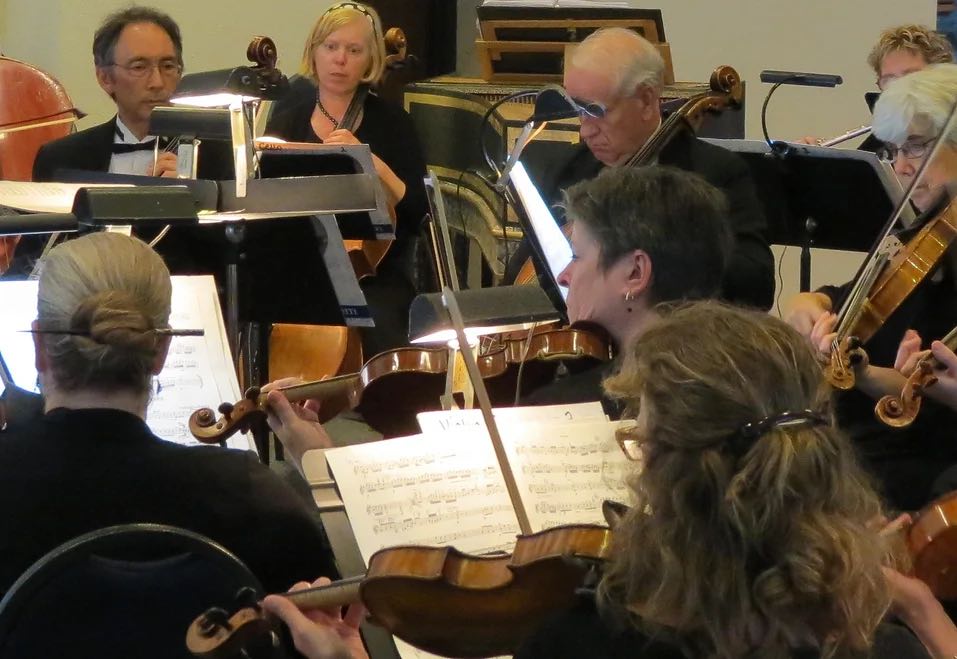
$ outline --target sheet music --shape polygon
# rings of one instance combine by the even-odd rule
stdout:
[[[10,181],[2,180],[0,184],[0,205],[23,211],[36,212],[65,213],[71,212],[76,194],[80,188],[103,187],[131,187],[130,185],[114,184],[101,184],[41,183]]]
[[[616,422],[601,421],[566,423],[510,424],[503,429],[503,441],[532,529],[539,530],[561,525],[584,523],[605,524],[600,505],[606,499],[628,503],[630,495],[624,480],[638,467],[624,456],[615,439]]]
[[[221,402],[238,400],[240,396],[238,381],[230,362],[223,320],[213,278],[209,276],[185,277],[176,275],[172,280],[173,295],[170,323],[174,328],[187,329],[203,328],[206,334],[201,337],[173,337],[165,367],[153,382],[153,393],[147,412],[147,424],[158,437],[186,445],[198,444],[188,430],[188,418],[193,411],[204,406],[216,409]],[[17,385],[29,391],[37,391],[32,335],[28,331],[36,315],[38,281],[0,281],[0,299],[4,299],[4,313],[0,315],[0,349]],[[246,435],[234,435],[227,443],[230,448],[251,449],[250,440]]]
[[[542,197],[528,175],[521,161],[514,165],[511,174],[511,181],[525,212],[536,238],[541,246],[550,274],[563,298],[567,300],[568,288],[558,284],[558,276],[572,260],[571,246]]]
[[[497,422],[503,426],[552,421],[576,422],[581,421],[603,421],[606,417],[600,402],[574,404],[497,408],[493,409],[493,414]],[[484,428],[484,420],[480,409],[466,409],[468,410],[430,411],[418,413],[416,418],[423,433],[439,433],[461,428]]]
[[[471,424],[472,410],[450,416],[424,415],[426,425],[444,430],[422,435],[326,450],[325,457],[335,479],[365,563],[377,549],[404,544],[453,545],[461,551],[476,554],[498,551],[511,552],[519,527],[485,427],[441,425],[450,421]],[[534,531],[569,523],[602,523],[601,502],[606,498],[627,502],[624,477],[635,466],[624,458],[614,439],[615,423],[605,421],[598,404],[599,421],[583,418],[596,412],[591,405],[570,406],[583,417],[574,422],[502,423],[503,441]],[[421,659],[432,656],[395,639],[401,657]],[[541,411],[543,416],[556,415],[558,406]],[[499,421],[510,415],[505,409],[495,411]],[[510,416],[518,419],[529,411],[520,409]]]

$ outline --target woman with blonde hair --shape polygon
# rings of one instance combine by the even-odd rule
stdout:
[[[401,108],[377,96],[373,90],[383,74],[386,56],[381,21],[373,8],[358,2],[340,2],[332,6],[317,19],[307,39],[302,59],[302,75],[291,80],[289,93],[274,106],[265,133],[289,141],[347,145],[364,143],[370,147],[376,172],[396,212],[396,238],[374,277],[364,279],[362,283],[377,328],[362,333],[367,355],[407,344],[408,308],[414,295],[414,263],[415,239],[428,208],[423,183],[426,166],[411,117]],[[319,281],[316,239],[309,224],[297,218],[262,228],[264,246],[252,246],[260,258],[269,258],[284,265],[286,280]],[[277,299],[272,281],[258,282],[257,305]],[[288,322],[318,322],[305,313],[294,319],[280,318]],[[349,110],[357,118],[351,126],[341,125]],[[295,299],[294,305],[308,306],[307,300]]]
[[[0,440],[0,571],[0,593],[4,592],[33,562],[58,545],[87,532],[117,524],[156,523],[182,527],[215,539],[242,559],[268,590],[283,590],[303,577],[336,570],[321,528],[313,520],[303,500],[251,452],[203,446],[189,447],[162,440],[151,432],[145,421],[153,377],[162,371],[170,343],[171,280],[163,260],[143,241],[116,233],[95,233],[59,245],[42,259],[37,318],[33,324],[36,365],[44,401],[44,415]]]
[[[631,480],[634,504],[615,532],[613,557],[597,590],[597,608],[584,604],[539,632],[516,657],[845,657],[926,657],[919,643],[902,628],[881,624],[892,600],[882,569],[891,559],[874,526],[882,508],[846,437],[832,424],[829,396],[815,353],[801,335],[782,322],[765,314],[704,302],[677,309],[652,326],[632,348],[619,374],[606,381],[606,389],[637,414],[637,425],[622,438],[622,449],[643,463]]]

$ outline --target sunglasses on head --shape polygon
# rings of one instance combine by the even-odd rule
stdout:
[[[374,17],[366,7],[360,4],[353,2],[340,2],[330,7],[326,13],[330,13],[337,10],[346,8],[354,10],[362,14],[367,17],[373,28],[374,35],[378,38],[379,36],[378,31]]]

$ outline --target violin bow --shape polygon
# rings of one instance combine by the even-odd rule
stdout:
[[[471,350],[465,333],[464,320],[454,292],[448,286],[442,289],[442,301],[448,311],[458,340],[461,353],[485,422],[492,445],[523,535],[528,535],[532,533],[531,525],[504,447],[493,413],[487,390],[480,374],[476,360]]]

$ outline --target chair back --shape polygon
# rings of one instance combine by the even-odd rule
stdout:
[[[194,618],[210,607],[231,605],[241,588],[253,589],[252,600],[263,596],[260,582],[234,554],[205,536],[178,528],[153,524],[130,524],[97,530],[62,544],[34,563],[13,585],[0,602],[0,657],[139,658],[171,659],[190,656],[185,647],[185,633]]]

